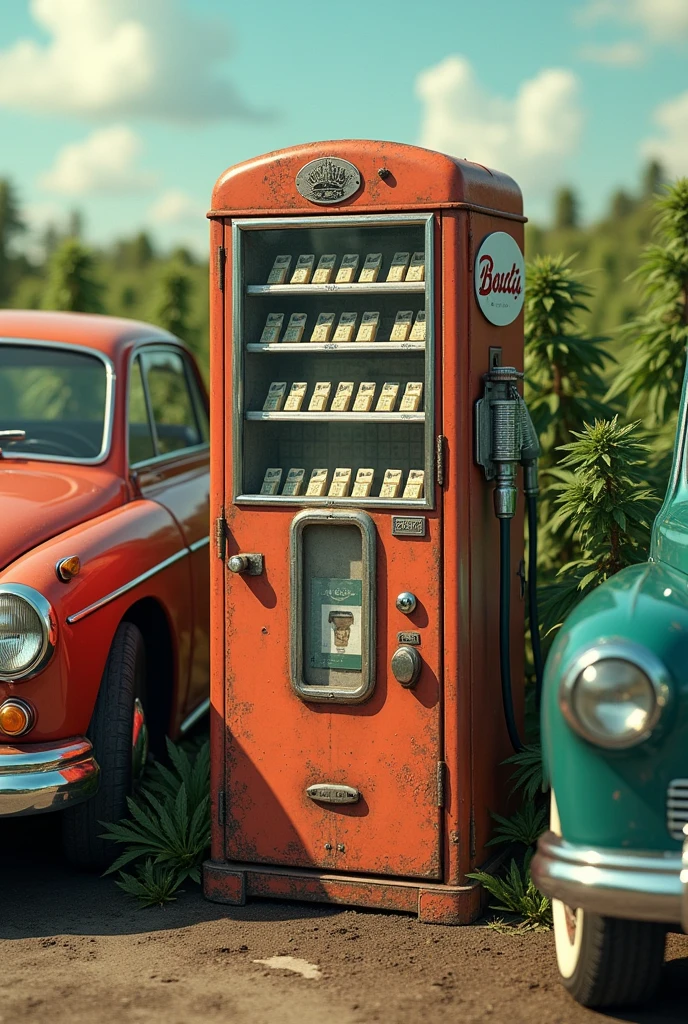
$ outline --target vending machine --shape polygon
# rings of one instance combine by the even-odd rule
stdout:
[[[294,147],[233,166],[218,179],[211,208],[211,279],[212,509],[216,527],[212,563],[212,851],[203,876],[208,898],[238,905],[252,895],[324,901],[412,911],[428,922],[467,923],[480,913],[479,888],[466,874],[491,862],[491,814],[507,808],[509,738],[521,720],[524,634],[522,510],[514,488],[520,442],[519,381],[523,355],[523,218],[520,190],[509,177],[479,165],[412,146],[368,141],[339,141]],[[501,709],[500,614],[513,686],[510,726]],[[500,516],[515,520],[500,590]]]

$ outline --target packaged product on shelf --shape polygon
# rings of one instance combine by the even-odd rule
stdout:
[[[382,265],[382,253],[372,253],[367,255],[359,277],[359,283],[371,283],[376,282]]]
[[[352,470],[349,468],[335,468],[332,481],[329,489],[328,496],[333,497],[348,497],[351,482]]]
[[[409,336],[409,341],[426,341],[426,314],[424,310],[420,310],[417,314]]]
[[[279,341],[279,336],[282,329],[284,318],[284,313],[272,313],[268,315],[260,340],[260,344],[273,344]]]
[[[344,254],[341,264],[336,276],[335,283],[350,283],[354,281],[359,262],[359,254]]]
[[[357,312],[343,312],[340,316],[339,321],[334,336],[333,341],[346,343],[352,341],[357,318]]]
[[[370,468],[360,468],[357,472],[352,492],[352,497],[369,497],[372,486],[374,477],[374,469]]]
[[[274,495],[278,493],[280,483],[282,475],[282,468],[267,468],[260,492],[263,495]]]
[[[310,338],[311,342],[325,343],[329,342],[336,317],[336,313],[320,313],[318,317]]]
[[[303,485],[305,477],[305,470],[302,468],[290,468],[282,491],[282,495],[286,495],[295,496],[300,495]]]
[[[356,342],[371,342],[375,341],[379,325],[380,317],[379,312],[364,312],[361,321],[356,337]]]
[[[284,382],[271,382],[268,393],[263,405],[263,411],[270,412],[281,411],[284,403],[287,384]]]
[[[315,388],[308,407],[308,411],[313,412],[321,412],[326,411],[331,389],[331,382],[324,381],[315,383]]]
[[[425,256],[424,252],[414,252],[410,262],[409,268],[407,272],[405,280],[408,281],[422,282],[425,278]]]
[[[400,412],[416,412],[419,408],[422,396],[423,386],[423,382],[407,382],[404,393],[402,397],[399,409]]]
[[[280,285],[285,283],[291,263],[292,255],[278,255],[274,262],[267,281],[267,285]]]
[[[382,485],[379,496],[382,498],[397,498],[401,487],[402,475],[402,470],[394,469],[386,469]]]
[[[405,277],[410,258],[410,252],[398,252],[394,254],[386,280],[389,282],[402,282]]]
[[[307,382],[295,382],[292,385],[284,405],[284,411],[299,411],[304,401],[307,389]]]
[[[349,408],[353,394],[354,382],[340,382],[337,388],[331,407],[331,412],[346,412]]]
[[[282,340],[283,343],[297,343],[301,342],[305,328],[307,317],[307,313],[292,313]]]
[[[383,384],[382,390],[378,399],[375,412],[393,412],[399,388],[399,383],[388,382]]]
[[[324,284],[330,282],[334,271],[336,260],[336,254],[325,254],[320,257],[314,274],[312,283],[317,284]]]
[[[324,496],[327,488],[328,473],[328,469],[324,468],[317,468],[312,470],[308,485],[306,492],[306,496],[313,497],[320,497]]]
[[[403,494],[403,499],[420,499],[423,497],[424,483],[424,470],[410,470],[407,479]]]
[[[299,255],[290,283],[293,284],[308,284],[311,280],[315,258],[313,254]]]
[[[353,408],[353,412],[367,412],[371,409],[374,398],[376,387],[375,382],[361,382],[359,386]]]
[[[390,341],[397,342],[408,340],[409,335],[413,321],[413,311],[409,310],[404,310],[397,312],[394,324],[390,336]]]

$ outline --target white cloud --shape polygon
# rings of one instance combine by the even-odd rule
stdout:
[[[653,114],[653,119],[660,131],[658,136],[644,140],[641,145],[641,151],[645,157],[658,159],[670,177],[684,176],[688,175],[688,91],[658,106]]]
[[[586,4],[578,10],[578,19],[583,25],[606,20],[614,20],[639,26],[650,38],[657,42],[677,42],[688,39],[688,2],[684,0],[587,0]]]
[[[230,41],[226,24],[186,14],[178,0],[62,0],[31,0],[30,9],[34,22],[48,37],[46,44],[23,38],[0,53],[0,106],[42,113],[57,113],[101,117],[144,116],[183,121],[253,115],[233,87],[215,68],[230,55]]]
[[[510,173],[527,193],[554,187],[563,171],[567,160],[577,149],[582,125],[582,113],[577,99],[578,83],[572,72],[562,69],[547,69],[521,84],[515,98],[507,99],[490,93],[477,81],[469,60],[460,56],[451,56],[420,74],[416,83],[417,92],[424,104],[421,144]]]
[[[646,51],[641,44],[630,41],[620,41],[609,45],[589,45],[582,47],[579,53],[581,59],[604,65],[615,67],[633,67],[644,63],[646,56]]]
[[[125,194],[141,192],[151,187],[155,179],[154,174],[137,168],[136,161],[142,148],[141,140],[132,130],[122,124],[97,130],[81,142],[65,145],[58,154],[53,167],[40,177],[39,182],[45,190],[70,195],[83,195],[89,193]]]
[[[164,192],[155,202],[148,211],[147,219],[152,223],[158,225],[198,226],[199,222],[203,226],[205,219],[206,207],[199,201],[179,189],[171,189]]]

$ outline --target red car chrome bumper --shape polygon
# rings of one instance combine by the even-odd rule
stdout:
[[[86,738],[76,738],[55,744],[0,745],[0,818],[33,814],[56,810],[88,799],[98,791],[100,769],[93,755],[91,743]]]

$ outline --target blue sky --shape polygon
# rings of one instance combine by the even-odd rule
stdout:
[[[585,218],[598,216],[615,187],[635,188],[644,162],[655,154],[673,175],[688,174],[688,0],[490,0],[398,0],[388,3],[354,0],[336,5],[263,0],[240,4],[219,0],[14,0],[1,6],[0,23],[0,176],[9,176],[17,187],[36,240],[48,221],[60,222],[75,206],[84,212],[87,238],[99,244],[146,227],[163,246],[181,241],[203,251],[207,235],[204,216],[213,182],[227,166],[264,152],[304,141],[349,137],[383,138],[430,146],[511,172],[523,187],[527,213],[535,220],[547,219],[555,187],[570,182],[579,193]]]

